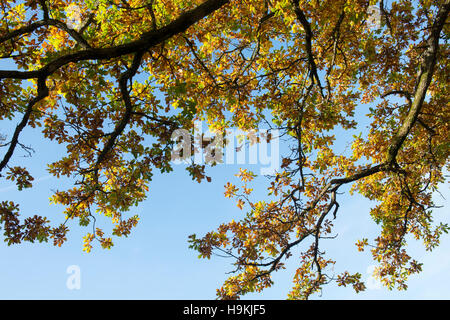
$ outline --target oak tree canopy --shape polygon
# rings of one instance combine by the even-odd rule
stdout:
[[[93,226],[96,214],[110,217],[114,229],[110,235],[96,225],[84,238],[84,250],[89,252],[96,241],[104,248],[111,248],[114,237],[128,236],[138,221],[134,206],[146,199],[153,172],[171,172],[172,131],[180,128],[192,130],[196,120],[203,119],[216,133],[235,127],[247,131],[263,126],[278,130],[288,141],[291,151],[281,155],[281,169],[267,180],[268,199],[253,199],[251,185],[255,174],[243,168],[238,174],[242,181],[240,187],[227,182],[225,196],[236,200],[239,208],[246,212],[241,220],[226,222],[204,236],[190,236],[190,246],[206,259],[216,253],[233,258],[235,270],[216,293],[219,299],[235,299],[249,292],[258,292],[272,285],[272,273],[282,272],[286,259],[296,259],[297,266],[289,299],[306,299],[332,280],[361,292],[365,287],[360,275],[346,272],[332,277],[328,272],[334,263],[320,248],[321,239],[333,237],[333,221],[339,218],[339,200],[346,196],[339,191],[345,186],[376,203],[368,212],[381,230],[376,239],[361,239],[356,244],[359,250],[370,250],[378,266],[377,275],[387,287],[405,289],[408,276],[421,271],[421,263],[411,258],[405,248],[407,235],[421,241],[430,250],[438,245],[441,233],[449,231],[447,225],[434,223],[432,210],[435,206],[432,195],[445,178],[450,153],[449,62],[449,0],[395,0],[390,2],[369,0],[85,0],[0,0],[0,80],[0,121],[15,124],[11,133],[0,128],[0,178],[13,181],[19,190],[33,187],[33,175],[17,158],[18,152],[30,150],[22,134],[26,127],[33,128],[51,143],[62,145],[67,149],[57,162],[44,164],[52,176],[72,178],[73,186],[67,190],[56,190],[50,201],[64,206],[63,224],[20,211],[19,203],[5,200],[0,201],[0,223],[4,239],[9,244],[50,241],[60,247],[66,240],[68,221],[76,220],[82,226]],[[353,135],[348,153],[335,147],[339,139],[335,131],[365,130],[355,112],[370,105],[364,121],[370,124],[364,135]],[[207,167],[193,163],[186,168],[194,180],[207,181]],[[292,255],[294,249],[302,247],[301,255]]]

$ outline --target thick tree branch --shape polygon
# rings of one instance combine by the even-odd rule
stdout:
[[[157,30],[144,33],[139,39],[121,45],[105,48],[91,48],[62,56],[57,58],[40,69],[35,71],[12,71],[0,70],[0,79],[7,78],[25,79],[36,78],[44,76],[45,77],[50,75],[63,66],[69,63],[74,63],[86,60],[99,60],[110,59],[125,55],[147,50],[152,47],[157,45],[176,35],[185,31],[191,26],[200,20],[227,4],[231,0],[207,0],[195,8],[180,15],[177,19],[165,26]]]
[[[142,51],[135,54],[131,67],[125,72],[121,74],[119,81],[119,86],[123,101],[125,105],[125,112],[120,122],[119,122],[106,143],[102,151],[98,157],[94,170],[97,170],[100,164],[103,162],[107,155],[114,146],[116,140],[122,133],[132,117],[133,107],[129,93],[127,84],[130,79],[135,75],[140,65],[144,52]]]
[[[48,96],[49,92],[45,82],[45,78],[38,78],[38,89],[37,96],[30,100],[27,106],[26,111],[23,116],[21,122],[17,125],[11,140],[9,144],[9,147],[3,159],[0,163],[0,172],[6,167],[9,161],[13,154],[16,147],[19,142],[19,136],[20,134],[27,124],[30,117],[33,111],[34,105],[43,99]]]
[[[48,20],[49,18],[49,11],[47,6],[45,2],[47,1],[45,0],[39,0],[40,5],[43,12],[43,18],[44,20]]]
[[[320,89],[322,96],[324,96],[320,79],[318,75],[317,67],[312,50],[312,39],[313,35],[312,33],[311,26],[304,13],[301,9],[299,5],[299,0],[293,0],[295,14],[302,25],[304,29],[305,33],[305,45],[309,63],[310,67],[310,74],[312,82],[314,83],[316,82]]]
[[[439,10],[436,18],[433,24],[429,38],[427,42],[428,46],[424,54],[418,77],[417,85],[411,105],[410,109],[403,122],[399,130],[393,138],[388,153],[386,161],[388,163],[393,163],[402,145],[411,129],[416,122],[426,96],[427,90],[431,82],[438,55],[440,34],[450,11],[450,1],[446,0]]]
[[[66,24],[61,21],[53,19],[45,19],[47,20],[42,20],[20,28],[13,31],[5,35],[0,37],[0,44],[20,36],[26,34],[33,32],[41,27],[48,26],[54,26],[68,33],[82,48],[86,49],[91,47],[88,42],[84,39],[80,33],[73,29],[69,28]]]

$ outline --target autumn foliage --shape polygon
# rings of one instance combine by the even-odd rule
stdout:
[[[20,136],[25,127],[35,128],[47,139],[67,148],[59,160],[48,164],[48,172],[55,177],[67,177],[73,180],[73,188],[55,191],[51,202],[65,206],[63,223],[58,225],[41,216],[27,217],[16,202],[0,201],[0,224],[7,244],[51,240],[60,247],[66,239],[69,221],[76,220],[82,225],[94,227],[84,238],[84,250],[89,252],[97,240],[103,248],[111,248],[114,237],[128,236],[139,220],[132,207],[145,200],[154,171],[171,172],[172,132],[177,129],[193,130],[195,120],[204,120],[215,133],[234,127],[247,131],[263,126],[280,131],[288,140],[291,152],[282,155],[281,169],[267,180],[268,199],[252,199],[253,172],[243,169],[236,174],[243,183],[238,186],[227,183],[224,196],[236,200],[244,215],[241,220],[226,222],[204,236],[191,235],[189,243],[204,259],[218,253],[233,258],[235,270],[216,293],[220,299],[235,299],[249,292],[260,291],[272,285],[272,273],[283,270],[286,259],[296,259],[297,266],[289,299],[306,299],[332,280],[361,292],[365,287],[360,274],[345,273],[332,277],[326,273],[335,263],[320,250],[321,239],[333,235],[333,220],[338,218],[340,187],[351,184],[351,190],[377,202],[369,213],[382,230],[376,239],[362,239],[356,243],[359,250],[370,250],[378,265],[377,275],[387,287],[405,289],[408,276],[421,271],[421,264],[410,257],[405,248],[407,234],[422,241],[429,251],[438,245],[440,236],[449,226],[432,222],[433,192],[445,181],[444,172],[449,169],[450,142],[449,73],[449,1],[407,1],[339,0],[311,1],[289,0],[88,0],[82,2],[66,0],[0,0],[0,65],[10,64],[14,66],[0,71],[0,120],[16,123],[12,132],[0,132],[0,178],[15,182],[19,191],[33,186],[33,175],[13,156],[21,149],[31,152]],[[352,137],[346,153],[336,147],[337,133],[362,127],[354,112],[369,105],[371,110],[366,116],[369,126],[366,134]],[[207,167],[192,163],[187,170],[196,181],[208,180]],[[97,214],[112,218],[113,232],[109,235],[93,223]],[[298,256],[291,253],[299,245],[306,249]]]

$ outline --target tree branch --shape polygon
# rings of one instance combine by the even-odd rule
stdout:
[[[419,73],[417,85],[411,105],[410,109],[403,122],[399,130],[393,138],[391,145],[389,148],[386,163],[393,163],[403,143],[411,129],[417,120],[420,111],[423,105],[427,90],[431,82],[438,55],[439,47],[439,40],[441,31],[444,25],[450,10],[450,1],[446,0],[439,10],[436,18],[431,29],[430,37],[427,42],[428,46],[424,54]]]
[[[0,172],[6,167],[9,161],[13,154],[16,147],[19,142],[19,136],[21,132],[27,124],[31,114],[33,111],[34,105],[44,98],[48,96],[49,92],[48,88],[46,85],[46,78],[38,78],[38,89],[37,96],[30,100],[27,106],[26,112],[24,114],[20,123],[17,125],[12,138],[9,144],[9,147],[3,159],[0,163]]]
[[[311,26],[304,13],[301,9],[299,5],[299,0],[293,0],[295,14],[302,25],[304,29],[305,33],[305,43],[308,60],[311,69],[310,72],[311,79],[313,83],[316,82],[320,89],[322,97],[324,97],[323,90],[320,79],[318,75],[317,67],[312,50],[312,37],[313,35],[311,30]]]
[[[48,76],[52,74],[61,67],[69,63],[74,63],[86,60],[99,60],[110,59],[125,55],[147,50],[184,31],[197,22],[230,2],[230,0],[207,0],[199,6],[180,15],[177,19],[165,26],[157,30],[144,33],[139,39],[121,45],[105,48],[90,48],[73,53],[64,55],[54,60],[38,70],[34,71],[14,71],[0,70],[0,79],[8,78],[25,79],[37,78],[41,76]]]

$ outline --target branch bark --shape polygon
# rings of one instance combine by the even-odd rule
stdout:
[[[439,48],[439,42],[440,34],[450,11],[450,1],[446,0],[439,10],[436,18],[434,21],[427,44],[428,46],[424,54],[420,69],[416,88],[413,96],[414,96],[410,109],[399,130],[394,137],[388,151],[386,162],[389,163],[393,163],[402,145],[413,126],[416,122],[426,96],[427,91],[432,79],[437,59]]]
[[[37,96],[30,100],[27,106],[26,112],[24,114],[20,123],[17,125],[12,138],[10,142],[9,147],[5,155],[0,163],[0,172],[6,167],[9,161],[13,154],[16,147],[19,142],[19,136],[22,131],[26,126],[36,103],[37,103],[43,99],[48,96],[49,92],[48,88],[45,82],[45,78],[38,78],[38,89]]]
[[[115,58],[121,56],[135,53],[141,51],[145,51],[159,44],[176,35],[185,31],[194,24],[230,2],[230,0],[207,0],[199,6],[180,15],[177,19],[165,26],[155,31],[149,31],[145,33],[138,39],[125,44],[106,48],[90,48],[62,56],[54,60],[38,70],[32,71],[14,71],[0,70],[0,79],[8,78],[23,79],[28,79],[42,77],[47,77],[63,66],[69,63],[74,63],[86,60],[102,60]]]

